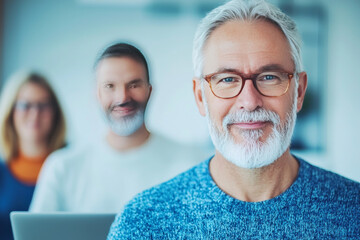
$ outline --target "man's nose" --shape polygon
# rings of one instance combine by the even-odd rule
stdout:
[[[254,85],[253,80],[252,82],[250,79],[245,81],[244,86],[241,92],[236,98],[236,103],[238,107],[247,111],[253,111],[259,107],[263,107],[263,97],[258,91]]]
[[[129,92],[127,88],[125,87],[118,87],[115,92],[115,98],[116,100],[114,101],[121,103],[127,102],[130,98]]]

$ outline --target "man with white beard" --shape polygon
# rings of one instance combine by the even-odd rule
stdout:
[[[289,149],[297,112],[301,110],[307,86],[307,75],[302,66],[301,57],[300,39],[293,20],[271,4],[260,0],[233,0],[211,11],[202,21],[195,35],[193,57],[195,74],[193,85],[196,103],[201,114],[206,117],[216,152],[212,158],[165,183],[145,191],[134,198],[116,218],[107,239],[309,239],[352,239],[360,237],[360,184],[338,175],[311,165],[305,161],[292,155]]]
[[[148,65],[144,56],[138,49],[131,45],[123,43],[116,43],[105,49],[95,63],[95,72],[97,84],[97,96],[109,128],[106,138],[100,139],[95,143],[82,149],[65,149],[54,153],[47,159],[41,172],[30,208],[34,212],[44,212],[61,211],[115,213],[121,210],[125,203],[138,193],[145,189],[165,181],[196,164],[200,156],[204,154],[188,146],[183,146],[161,136],[148,132],[144,120],[145,111],[152,89],[149,79]]]

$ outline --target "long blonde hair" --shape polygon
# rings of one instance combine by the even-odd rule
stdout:
[[[0,97],[0,149],[2,157],[5,162],[9,161],[18,155],[19,147],[19,140],[15,130],[13,115],[14,107],[20,88],[28,83],[35,83],[47,90],[50,95],[54,111],[54,116],[53,125],[50,132],[48,141],[49,153],[64,146],[65,144],[66,127],[65,118],[61,106],[53,89],[46,78],[35,72],[18,72],[9,78],[2,90],[2,93]]]

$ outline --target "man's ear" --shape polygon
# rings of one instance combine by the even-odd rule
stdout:
[[[147,101],[148,99],[149,101],[152,91],[152,86],[153,85],[149,84],[149,93]]]
[[[202,116],[206,116],[206,112],[204,102],[204,96],[202,95],[201,86],[201,80],[197,78],[194,78],[193,81],[193,90],[195,98],[196,103],[200,113]]]
[[[298,90],[297,103],[297,111],[298,113],[301,109],[303,105],[304,100],[307,87],[307,74],[306,72],[302,72],[300,73],[299,74],[299,78],[298,87],[297,92]]]

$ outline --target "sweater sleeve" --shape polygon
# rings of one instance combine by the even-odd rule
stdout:
[[[63,210],[63,202],[61,198],[61,180],[62,166],[60,165],[61,159],[58,159],[56,153],[49,156],[45,162],[40,172],[38,180],[35,189],[34,193],[33,198],[30,205],[29,211],[34,212],[44,212],[59,211]]]

